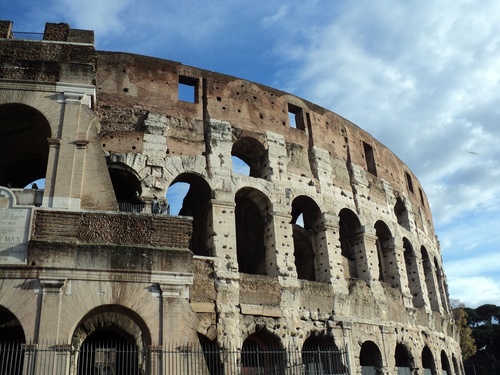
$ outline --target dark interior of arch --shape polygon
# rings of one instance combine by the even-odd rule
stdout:
[[[21,188],[38,179],[45,178],[49,151],[48,139],[51,135],[50,125],[46,119],[38,110],[23,104],[5,104],[0,106],[0,185],[9,186],[16,188]]]
[[[14,342],[25,343],[25,337],[23,329],[18,319],[8,310],[0,306],[0,341],[4,341],[9,340],[10,342]]]
[[[422,364],[423,368],[430,369],[434,369],[435,367],[435,365],[432,353],[428,347],[427,346],[423,348],[422,355]]]
[[[360,223],[358,218],[351,210],[347,209],[342,209],[339,214],[340,219],[339,224],[339,238],[341,246],[341,250],[342,256],[346,258],[348,262],[349,274],[351,278],[356,278],[358,277],[356,264],[355,260],[354,249],[354,243],[355,237],[360,227]]]
[[[410,358],[408,350],[402,345],[401,344],[397,344],[395,352],[395,359],[396,367],[404,367],[408,368],[412,367],[410,362]]]
[[[378,368],[382,367],[382,357],[379,349],[377,345],[371,341],[367,341],[362,344],[360,355],[360,365],[363,366],[378,367]]]
[[[320,211],[315,202],[308,197],[302,196],[298,196],[292,203],[291,221],[292,225],[294,245],[294,254],[297,273],[299,279],[314,281],[316,280],[315,271],[315,260],[314,243],[315,229],[320,219]],[[302,215],[304,227],[297,224],[297,219]]]
[[[209,239],[208,230],[210,222],[210,218],[209,202],[211,198],[211,188],[205,180],[199,176],[185,173],[179,176],[173,181],[171,185],[181,182],[189,184],[189,189],[183,200],[179,215],[193,217],[193,231],[189,247],[192,252],[196,255],[208,256],[212,254],[208,243]]]
[[[142,194],[142,190],[140,181],[132,169],[125,165],[120,163],[114,163],[108,166],[109,172],[116,198],[118,202],[129,203],[135,203],[135,192]]]
[[[405,229],[410,230],[410,226],[409,219],[408,211],[401,197],[397,197],[395,206],[394,207],[394,211],[398,221],[398,224],[405,228]]]
[[[104,374],[111,374],[140,373],[139,352],[134,339],[125,332],[111,326],[107,328],[101,328],[95,331],[88,336],[83,343],[80,349],[80,354],[78,358],[78,374],[88,374],[91,368],[91,373]]]
[[[235,211],[237,246],[237,254],[239,269],[240,272],[251,274],[266,274],[265,251],[264,233],[265,229],[267,212],[267,205],[260,192],[257,192],[252,189],[242,189],[237,193],[235,198],[236,204]]]
[[[348,372],[346,367],[344,365],[342,355],[335,343],[333,337],[329,337],[325,335],[320,335],[318,336],[311,336],[303,343],[302,354],[303,362],[306,368],[306,373],[333,374],[344,374]]]
[[[279,374],[283,374],[286,367],[286,360],[285,351],[276,336],[264,331],[260,331],[249,336],[243,343],[241,354],[241,361],[242,367],[249,367],[257,370],[257,373],[268,374],[266,373]]]
[[[442,370],[446,371],[448,373],[446,374],[451,374],[451,369],[449,361],[447,356],[445,352],[443,351],[441,351],[441,358]]]
[[[388,227],[384,222],[379,220],[374,225],[376,232],[376,242],[378,254],[379,270],[380,270],[379,277],[379,281],[389,281],[388,269],[385,262],[387,251],[389,251],[390,246],[390,242],[392,238],[391,232]]]
[[[210,375],[224,374],[224,366],[221,358],[219,354],[216,340],[211,340],[207,337],[199,333],[198,332],[198,337],[203,353],[206,365],[207,365]]]
[[[237,157],[246,163],[250,168],[250,177],[265,178],[268,165],[268,153],[264,146],[260,142],[253,138],[249,137],[242,137],[234,142],[231,153],[232,155]]]

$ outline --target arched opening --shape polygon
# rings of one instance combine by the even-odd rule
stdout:
[[[198,334],[199,341],[203,352],[205,363],[210,375],[216,375],[224,373],[224,368],[223,363],[220,357],[216,340],[211,340],[207,337],[199,333]]]
[[[420,279],[418,270],[418,266],[413,248],[410,242],[407,238],[403,238],[404,257],[408,282],[408,287],[412,297],[414,307],[419,307],[423,306],[422,292],[420,283]]]
[[[433,265],[426,249],[423,245],[421,248],[422,262],[427,290],[430,303],[431,309],[435,311],[439,311],[439,292],[437,287],[435,278],[434,273]]]
[[[76,362],[72,364],[78,374],[96,373],[101,374],[126,374],[131,373],[136,374],[147,373],[149,365],[146,348],[151,345],[151,336],[143,320],[134,312],[121,306],[107,305],[94,309],[83,318],[73,334],[72,344],[78,352],[76,358]]]
[[[341,251],[343,259],[343,263],[344,275],[346,279],[358,278],[358,273],[355,255],[357,246],[359,239],[361,225],[358,218],[355,213],[348,209],[343,208],[339,214],[340,220],[339,224],[340,228],[340,234],[339,238],[341,246]]]
[[[209,242],[210,236],[209,236],[212,220],[210,207],[209,206],[212,193],[209,185],[201,176],[190,173],[184,173],[175,178],[167,191],[167,198],[171,208],[175,207],[179,207],[179,211],[174,210],[170,210],[170,214],[185,216],[189,216],[193,218],[193,231],[189,247],[192,252],[196,255],[208,256],[213,255],[211,249]],[[168,193],[180,185],[184,185],[184,188],[179,190],[182,194],[175,196]]]
[[[411,375],[411,368],[413,367],[411,363],[410,353],[405,346],[401,344],[397,344],[395,352],[395,362],[398,375]]]
[[[384,222],[379,220],[375,223],[374,227],[376,231],[376,242],[379,265],[379,281],[385,282],[395,286],[395,279],[394,270],[398,264],[393,264],[396,259],[392,255],[394,248],[392,235],[388,227]]]
[[[401,197],[397,197],[395,206],[394,207],[394,211],[397,218],[398,223],[404,228],[408,230],[410,230],[410,224],[408,211],[402,198]]]
[[[257,190],[252,188],[242,188],[236,193],[235,200],[236,205],[235,210],[237,245],[237,254],[239,269],[242,273],[266,275],[266,243],[264,238],[264,234],[267,226],[271,220],[268,217],[271,205],[269,200],[264,194]]]
[[[284,374],[287,366],[285,351],[282,346],[277,337],[265,331],[260,331],[253,334],[246,338],[243,344],[241,352],[241,373],[250,375],[253,374],[274,374],[279,375]]]
[[[1,306],[0,307],[0,374],[19,375],[23,373],[24,357],[24,353],[23,344],[25,344],[25,337],[23,329],[18,319],[7,309]]]
[[[456,360],[455,354],[452,354],[452,361],[455,375],[460,375],[460,371],[457,359]]]
[[[49,148],[48,140],[51,136],[51,131],[49,123],[42,113],[31,107],[23,104],[14,103],[8,104],[0,105],[0,185],[7,186],[14,188],[22,188],[33,182],[46,176]]]
[[[424,375],[430,375],[435,374],[435,364],[433,356],[431,351],[426,345],[423,349],[422,354],[422,366]]]
[[[444,278],[442,270],[436,257],[434,257],[434,265],[436,272],[437,281],[441,298],[441,303],[444,309],[447,311],[449,310],[448,299],[447,287],[446,287]]]
[[[321,227],[322,220],[321,213],[317,204],[311,198],[304,196],[298,196],[292,203],[291,221],[293,233],[295,262],[298,278],[313,281],[317,280],[316,271],[318,269],[316,256],[318,247],[320,246],[320,238],[325,229]]]
[[[144,200],[142,198],[142,188],[139,176],[137,174],[132,168],[122,163],[111,163],[108,167],[112,184],[119,207],[120,211],[131,212],[142,212],[145,206]]]
[[[365,341],[362,345],[360,353],[360,364],[362,371],[362,375],[372,375],[381,373],[383,365],[381,353],[378,347],[374,342],[370,341]]]
[[[442,375],[451,375],[451,369],[449,361],[447,356],[444,350],[442,350],[441,353],[441,363]]]
[[[244,162],[249,167],[249,177],[266,178],[268,166],[268,153],[264,145],[255,139],[250,137],[241,137],[233,143],[231,154],[232,156],[237,158]],[[238,169],[238,165],[233,162],[233,171],[239,173],[243,172],[240,165]]]
[[[343,374],[347,372],[343,362],[342,354],[336,346],[332,337],[323,335],[319,336],[311,336],[305,341],[302,350],[302,361],[305,368],[305,374],[311,374],[323,375],[332,374]]]

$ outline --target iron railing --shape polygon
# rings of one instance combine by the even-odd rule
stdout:
[[[46,375],[158,375],[189,375],[193,374],[208,375],[349,375],[347,350],[310,350],[306,351],[251,347],[244,350],[227,350],[205,345],[163,345],[144,348],[134,343],[105,341],[85,343],[79,348],[75,348],[71,345],[50,343],[34,344],[0,342],[0,375]]]

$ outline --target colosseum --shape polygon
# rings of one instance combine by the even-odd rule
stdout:
[[[340,116],[299,97],[260,84],[166,60],[127,53],[96,51],[93,31],[72,29],[66,24],[46,23],[44,34],[13,32],[13,22],[0,22],[0,374],[243,374],[365,375],[386,374],[464,374],[458,336],[451,313],[445,275],[428,200],[416,176],[395,154],[365,131]],[[188,186],[179,212],[169,212],[174,203],[167,192],[175,186]]]

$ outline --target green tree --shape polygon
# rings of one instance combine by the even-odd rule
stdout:
[[[472,330],[469,324],[467,317],[467,313],[465,307],[462,303],[457,303],[453,309],[453,314],[455,321],[455,323],[460,335],[460,346],[462,353],[463,361],[469,358],[475,354],[477,350],[476,343],[472,335]]]

